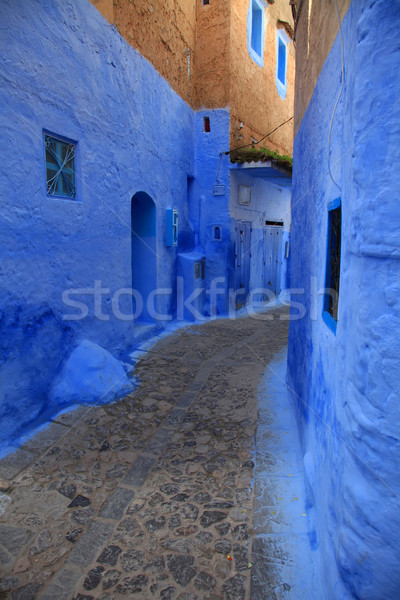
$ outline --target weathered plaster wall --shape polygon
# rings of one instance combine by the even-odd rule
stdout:
[[[145,2],[141,0],[118,0],[113,2],[113,10],[110,3],[105,0],[92,0],[94,4],[107,20],[115,25],[122,36],[147,59],[154,65],[157,70],[171,85],[176,92],[189,103],[193,104],[193,88],[192,84],[196,21],[195,16],[196,9],[195,0],[168,0],[164,1],[156,0]]]
[[[397,67],[400,59],[400,6],[379,0],[372,2],[358,0],[352,3],[343,21],[345,72],[343,93],[333,120],[331,151],[332,174],[341,191],[333,184],[327,172],[328,139],[331,116],[341,84],[341,56],[339,35],[323,66],[311,100],[300,126],[294,145],[294,183],[292,209],[292,286],[306,292],[293,294],[293,301],[305,303],[306,316],[290,323],[288,366],[291,386],[295,391],[300,420],[311,510],[316,509],[318,541],[325,565],[326,599],[351,598],[374,600],[399,597],[400,482],[399,403],[400,370],[398,341],[400,336],[399,303],[400,275],[399,210],[397,198],[400,181],[397,165],[400,158],[398,139],[400,118],[399,102],[400,84]],[[339,311],[336,336],[322,321],[322,290],[325,281],[327,226],[327,203],[339,196],[342,200],[342,245]],[[292,308],[293,316],[299,313],[299,308]]]
[[[114,0],[90,0],[99,11],[107,20],[110,24],[114,23]]]
[[[201,0],[170,0],[163,2],[156,0],[146,3],[136,0],[90,0],[108,21],[114,24],[129,43],[148,59],[179,95],[195,109],[231,107],[230,142],[233,148],[251,142],[251,137],[259,139],[269,131],[293,115],[295,53],[293,41],[288,44],[287,89],[286,98],[282,99],[278,93],[275,80],[277,28],[282,28],[278,21],[285,21],[293,27],[291,8],[285,0],[279,0],[263,9],[265,17],[264,67],[257,65],[249,55],[247,43],[250,0],[223,0],[203,5]],[[292,155],[293,127],[292,122],[275,132],[265,143],[270,147],[284,154]],[[237,131],[236,122],[243,122],[243,128]],[[188,69],[188,50],[190,54],[190,73]]]
[[[230,278],[230,273],[233,267],[234,253],[230,233],[229,204],[230,185],[229,176],[229,158],[224,153],[229,146],[229,124],[230,114],[228,110],[210,110],[196,112],[196,138],[195,181],[193,193],[198,216],[199,245],[206,255],[206,284],[209,291],[213,285],[218,291],[213,302],[210,294],[206,295],[206,313],[213,315],[227,312],[229,304],[228,289]],[[212,225],[220,225],[222,233],[221,241],[212,241]],[[203,119],[207,115],[210,119],[210,133],[204,132]],[[224,193],[220,195],[213,195],[214,185],[224,186]]]
[[[228,0],[212,1],[207,5],[203,5],[201,0],[196,0],[197,10],[195,61],[194,79],[195,95],[195,108],[222,108],[228,106],[229,102],[231,69],[230,60],[230,18],[232,2]]]
[[[298,14],[296,32],[296,51],[299,59],[296,63],[296,106],[294,128],[294,134],[296,135],[302,119],[313,94],[316,83],[326,59],[338,34],[339,28],[336,9],[334,0],[315,1],[311,0],[303,0],[298,3]],[[351,0],[337,0],[337,5],[342,20],[350,6]]]
[[[136,192],[145,191],[156,203],[157,258],[158,266],[157,285],[162,288],[175,288],[177,248],[165,245],[165,207],[179,209],[181,231],[189,230],[187,211],[187,176],[194,174],[195,114],[152,66],[120,36],[86,0],[45,2],[12,0],[2,2],[0,10],[1,80],[2,97],[1,116],[3,134],[0,140],[2,163],[0,191],[2,197],[0,294],[1,298],[1,364],[0,439],[10,438],[16,430],[47,409],[47,393],[52,379],[73,347],[83,338],[96,342],[117,355],[132,342],[133,323],[112,311],[112,299],[116,291],[132,286],[131,231],[131,198]],[[56,199],[46,196],[43,128],[77,141],[77,200]],[[80,320],[63,320],[66,314],[80,315],[81,309],[63,304],[62,292],[71,288],[83,288],[83,292],[69,298],[83,302],[88,306],[88,316]],[[163,296],[159,304],[161,312],[172,312],[176,299],[174,290],[170,296]],[[98,298],[97,318],[93,289],[97,280],[106,291]],[[131,313],[131,298],[123,296],[120,303],[120,313]]]
[[[247,43],[247,23],[250,0],[241,0],[232,4],[231,17],[230,86],[231,128],[230,126],[231,147],[237,147],[251,142],[251,136],[258,140],[281,123],[293,115],[295,52],[293,42],[288,43],[287,72],[287,90],[286,99],[282,99],[278,93],[275,80],[276,58],[276,42],[278,18],[293,25],[291,9],[287,2],[280,0],[264,8],[265,22],[265,34],[263,68],[256,64],[249,54]],[[293,123],[292,121],[277,131],[265,141],[265,145],[284,154],[292,155],[293,133]],[[243,129],[237,129],[237,122],[243,122]]]

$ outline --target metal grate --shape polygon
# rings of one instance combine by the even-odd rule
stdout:
[[[60,140],[49,135],[45,135],[46,163],[46,172],[47,194],[52,196],[72,198],[76,198],[75,173],[75,144]]]

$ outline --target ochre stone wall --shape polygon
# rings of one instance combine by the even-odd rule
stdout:
[[[114,23],[114,4],[113,0],[91,0],[91,1],[98,10],[110,23]]]
[[[250,0],[210,0],[209,5],[203,5],[201,0],[91,0],[107,20],[115,25],[122,36],[145,57],[149,60],[179,95],[195,109],[231,108],[230,143],[232,148],[251,143],[251,137],[258,140],[281,123],[293,115],[295,51],[293,42],[288,43],[287,89],[286,100],[279,96],[275,81],[277,28],[282,27],[277,20],[288,22],[293,27],[292,12],[287,0],[278,0],[264,8],[265,19],[264,68],[257,65],[250,56],[247,45],[247,18]],[[293,121],[281,128],[263,143],[267,146],[284,154],[292,154],[293,132]],[[188,70],[188,50],[190,54],[190,74]]]
[[[232,3],[231,24],[231,67],[230,105],[231,111],[231,147],[236,147],[251,142],[250,135],[258,140],[281,123],[293,116],[295,61],[295,51],[293,42],[288,43],[287,86],[286,100],[280,97],[277,90],[275,77],[276,59],[276,39],[279,19],[287,22],[293,27],[291,8],[286,0],[278,0],[264,9],[265,21],[265,31],[263,68],[256,64],[249,54],[247,44],[247,15],[249,7],[249,0],[237,0]],[[292,155],[293,133],[293,122],[291,121],[260,144],[284,154]],[[236,121],[243,122],[243,128],[238,131]],[[242,134],[243,138],[237,139]]]
[[[195,99],[194,108],[225,108],[229,105],[230,61],[230,28],[231,0],[210,0],[210,5],[202,5],[201,0],[197,0],[197,24],[195,58]]]
[[[96,7],[108,21],[113,23],[124,38],[146,58],[152,63],[157,70],[171,85],[176,92],[188,103],[193,107],[193,89],[192,80],[194,72],[193,62],[194,58],[196,21],[196,9],[195,0],[91,0]],[[188,62],[188,53],[190,57]]]
[[[296,134],[312,96],[317,80],[339,30],[339,24],[334,0],[325,0],[321,1],[311,0],[302,0],[298,5],[298,11],[296,34],[296,48],[298,59],[296,63],[296,87],[295,94],[296,100],[294,134]],[[338,9],[342,20],[350,6],[351,0],[337,0]]]

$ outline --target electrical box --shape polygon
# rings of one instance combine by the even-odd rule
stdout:
[[[213,195],[216,196],[221,196],[225,195],[225,185],[215,184],[213,187]]]
[[[166,209],[166,246],[177,246],[178,242],[178,211],[175,209]]]

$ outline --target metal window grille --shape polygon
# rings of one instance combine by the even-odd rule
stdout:
[[[45,135],[46,165],[46,174],[47,194],[51,196],[72,198],[76,198],[75,171],[75,144],[60,140],[49,135]]]

